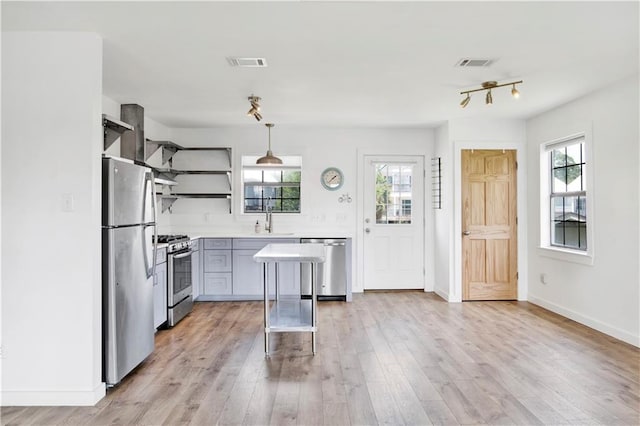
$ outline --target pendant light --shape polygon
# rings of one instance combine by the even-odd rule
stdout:
[[[265,126],[269,129],[268,150],[265,156],[259,158],[256,162],[256,164],[262,164],[260,165],[269,164],[275,165],[282,164],[282,160],[279,158],[274,156],[271,150],[271,140],[270,133],[271,129],[275,125],[272,123],[266,123]]]

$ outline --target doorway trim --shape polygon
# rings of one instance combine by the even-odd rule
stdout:
[[[454,258],[454,274],[449,295],[449,302],[462,302],[462,208],[461,204],[462,192],[462,175],[461,152],[465,149],[479,149],[493,150],[508,149],[516,151],[517,173],[517,212],[518,222],[517,231],[518,271],[517,300],[522,301],[527,300],[528,292],[528,275],[527,260],[528,256],[527,243],[527,200],[526,196],[527,182],[526,142],[510,142],[466,141],[454,141],[454,219],[453,230]]]
[[[425,178],[423,203],[424,219],[423,233],[424,231],[424,266],[425,270],[424,283],[424,292],[434,291],[434,251],[433,212],[426,201],[430,199],[430,184],[428,184],[429,174],[427,173]],[[425,173],[432,152],[406,148],[394,147],[393,153],[380,149],[357,149],[357,185],[356,194],[364,195],[365,165],[365,157],[370,156],[394,157],[399,156],[421,156],[424,160]],[[357,205],[355,236],[355,247],[356,253],[355,257],[356,267],[354,268],[355,278],[354,292],[364,292],[364,196],[358,196]]]

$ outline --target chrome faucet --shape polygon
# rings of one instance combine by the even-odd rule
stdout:
[[[270,204],[270,199],[269,197],[267,201],[266,212],[265,231],[269,232],[267,233],[272,233],[273,229],[272,216],[272,208]]]

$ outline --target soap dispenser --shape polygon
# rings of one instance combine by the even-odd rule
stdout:
[[[255,233],[260,233],[261,229],[260,225],[258,220],[257,219],[255,226]]]

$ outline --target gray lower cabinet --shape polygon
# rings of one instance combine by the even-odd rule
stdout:
[[[157,257],[153,284],[154,312],[154,327],[157,328],[161,325],[166,322],[167,318],[167,261],[166,248],[162,248],[157,250]]]
[[[201,293],[197,300],[263,300],[263,287],[262,280],[263,272],[262,265],[253,261],[253,255],[269,243],[298,243],[299,239],[283,238],[238,238],[234,239],[212,238],[205,238],[203,242],[203,268]],[[285,296],[290,295],[296,296],[300,294],[300,272],[299,265],[287,262],[280,265],[279,274],[280,294]],[[270,269],[271,295],[275,294],[274,287],[274,267]]]

